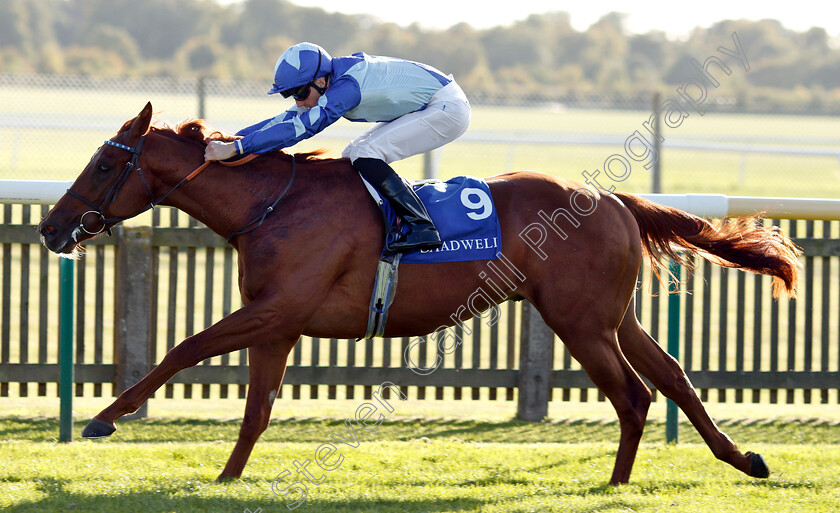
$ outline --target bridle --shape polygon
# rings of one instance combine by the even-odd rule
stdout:
[[[134,216],[106,218],[103,212],[113,203],[117,195],[127,180],[133,169],[136,169],[149,194],[151,202],[139,212],[135,216],[152,208],[173,191],[171,191],[158,200],[154,201],[154,196],[143,175],[138,162],[146,135],[140,137],[135,147],[132,147],[106,139],[105,144],[132,152],[132,157],[108,189],[99,204],[94,203],[70,188],[66,192],[92,208],[81,215],[79,228],[89,235],[95,235],[105,231],[111,236],[110,226]],[[102,225],[98,231],[90,231],[85,227],[84,220],[90,214],[97,216]]]
[[[138,162],[146,136],[142,135],[134,148],[111,140],[105,140],[104,144],[128,151],[133,155],[106,192],[99,204],[94,203],[70,188],[66,192],[73,197],[81,201],[92,209],[81,214],[79,228],[89,235],[96,235],[104,231],[111,236],[111,227],[120,222],[134,217],[155,207],[181,186],[195,178],[213,162],[217,162],[225,167],[236,167],[254,160],[260,154],[250,154],[234,162],[216,161],[206,161],[180,181],[166,193],[156,199],[142,172]],[[139,211],[131,216],[106,218],[104,213],[115,200],[117,195],[134,169],[149,194],[150,202]],[[290,188],[295,178],[295,159],[292,153],[292,174],[289,183],[280,195],[262,214],[233,233],[225,238],[228,242],[234,237],[248,233],[262,225],[266,217],[271,213]],[[84,224],[84,218],[91,214],[97,216],[102,225],[98,231],[89,231]]]

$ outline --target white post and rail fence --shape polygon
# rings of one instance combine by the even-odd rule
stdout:
[[[706,397],[717,390],[719,398],[741,401],[751,389],[753,403],[768,399],[760,393],[769,390],[769,401],[792,401],[795,390],[804,390],[804,401],[811,402],[813,390],[824,403],[834,389],[840,401],[840,327],[836,311],[840,284],[836,281],[840,249],[840,200],[725,196],[717,194],[642,194],[649,199],[705,217],[718,218],[762,214],[768,219],[786,221],[785,229],[804,250],[804,289],[798,301],[765,303],[770,290],[759,276],[748,287],[745,273],[737,273],[732,286],[729,272],[699,263],[695,274],[683,277],[673,261],[669,270],[683,281],[679,293],[667,294],[666,320],[661,318],[658,284],[652,281],[653,297],[646,302],[651,334],[657,338],[660,322],[668,327],[664,338],[670,353],[680,359],[693,383]],[[61,400],[60,440],[72,439],[72,401],[83,383],[112,384],[117,394],[141,378],[156,363],[157,339],[167,338],[167,348],[175,342],[172,327],[179,311],[191,306],[189,294],[185,306],[172,290],[180,283],[169,273],[196,276],[195,248],[206,248],[207,260],[224,259],[225,276],[215,279],[209,262],[205,268],[205,280],[231,283],[232,251],[222,238],[194,224],[189,227],[129,226],[115,228],[115,237],[92,240],[92,246],[117,246],[113,262],[116,294],[113,303],[102,295],[103,261],[97,257],[96,286],[98,308],[114,308],[113,362],[103,362],[101,325],[94,362],[73,361],[86,353],[78,344],[87,328],[73,323],[84,318],[74,313],[85,278],[74,279],[74,266],[84,272],[85,262],[61,259],[59,285],[59,338],[58,363],[48,363],[49,340],[40,344],[38,363],[11,360],[11,332],[6,326],[0,334],[0,395],[9,395],[9,383],[58,383]],[[386,379],[403,387],[418,387],[418,399],[424,399],[427,387],[433,389],[435,399],[442,399],[444,387],[454,388],[456,400],[469,388],[477,400],[480,389],[489,389],[489,399],[496,399],[499,391],[511,401],[518,391],[518,417],[531,422],[545,418],[550,400],[569,400],[571,390],[579,389],[582,401],[593,386],[532,307],[510,303],[503,311],[508,321],[488,328],[475,318],[471,333],[446,365],[425,378],[396,363],[408,340],[358,343],[364,347],[364,364],[356,366],[356,343],[308,339],[307,363],[299,344],[291,357],[285,382],[293,387],[292,398],[300,397],[302,385],[326,385],[328,398],[336,397],[336,387],[346,387],[345,397],[352,398],[354,386],[364,386],[364,394]],[[0,240],[3,251],[3,322],[10,324],[10,295],[21,294],[21,304],[28,303],[28,291],[12,289],[8,284],[17,264],[11,259],[12,246],[39,247],[33,220],[11,224],[11,204],[44,205],[55,204],[72,182],[0,180],[0,203],[6,204]],[[246,360],[234,365],[201,365],[178,374],[167,387],[201,385],[206,398],[209,384],[221,385],[224,397],[232,385],[242,398],[248,377]],[[170,280],[167,312],[158,312],[158,280]],[[669,403],[666,426],[668,440],[677,440],[677,409]],[[236,291],[224,286],[224,312],[230,311]],[[159,255],[169,249],[169,271],[159,268]],[[186,247],[188,270],[177,258]],[[208,310],[206,324],[216,321]],[[637,291],[637,309],[643,304]],[[717,322],[717,340],[711,335]],[[318,397],[314,386],[309,397]],[[30,351],[21,341],[22,353]],[[41,313],[47,309],[41,297]]]

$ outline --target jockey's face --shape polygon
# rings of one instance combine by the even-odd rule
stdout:
[[[314,108],[322,95],[313,87],[309,87],[309,95],[303,100],[295,100],[295,102],[298,107],[304,107],[308,109]],[[326,81],[324,77],[320,77],[314,80],[314,82],[318,87],[322,88],[326,87]]]

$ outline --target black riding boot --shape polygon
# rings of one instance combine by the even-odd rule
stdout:
[[[442,243],[440,236],[424,205],[410,186],[403,181],[386,162],[378,159],[368,158],[357,158],[353,164],[356,170],[384,197],[389,201],[396,212],[410,226],[410,230],[405,237],[390,244],[389,249],[396,252],[402,252],[423,249],[432,249],[440,247]]]

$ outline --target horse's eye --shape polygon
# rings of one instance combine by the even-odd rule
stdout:
[[[99,169],[100,173],[105,174],[109,173],[111,170],[107,165],[103,164],[104,165],[101,165]]]

